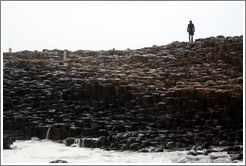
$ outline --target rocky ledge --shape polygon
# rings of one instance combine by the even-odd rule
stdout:
[[[76,146],[93,148],[98,147],[109,150],[131,150],[144,152],[182,149],[191,150],[190,154],[197,155],[200,149],[205,154],[215,151],[227,151],[236,159],[242,159],[243,131],[243,36],[230,37],[219,36],[202,39],[197,39],[194,43],[176,42],[163,46],[156,46],[133,50],[128,49],[123,51],[114,49],[106,51],[94,51],[80,50],[73,52],[68,50],[67,59],[63,59],[63,50],[23,51],[3,54],[3,132],[5,137],[17,139],[28,139],[35,137],[63,142],[68,146]]]

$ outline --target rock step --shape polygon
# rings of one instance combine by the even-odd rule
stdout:
[[[14,53],[10,56],[7,52],[3,54],[3,91],[4,95],[3,102],[3,118],[4,134],[18,131],[23,135],[21,139],[29,139],[34,136],[44,139],[48,136],[53,140],[62,140],[68,137],[81,137],[90,138],[103,136],[114,139],[120,133],[141,133],[142,137],[135,136],[137,141],[129,143],[124,139],[119,142],[111,142],[107,149],[125,149],[145,151],[159,151],[163,149],[182,148],[198,145],[208,146],[213,145],[220,146],[224,145],[229,146],[242,143],[243,105],[243,36],[225,37],[219,36],[215,38],[198,39],[195,43],[174,42],[165,46],[148,47],[136,50],[121,51],[117,50],[101,51],[87,51],[81,50],[73,52],[68,51],[67,63],[63,63],[62,50],[44,50],[40,52],[23,51]],[[156,146],[157,149],[147,150],[152,146]],[[151,139],[151,145],[147,142]]]

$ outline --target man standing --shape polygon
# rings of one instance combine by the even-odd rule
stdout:
[[[193,42],[193,37],[195,30],[194,24],[193,24],[191,20],[189,24],[188,23],[187,31],[189,34],[189,42]]]

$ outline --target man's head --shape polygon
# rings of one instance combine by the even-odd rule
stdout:
[[[190,22],[191,23],[192,23],[191,19]]]

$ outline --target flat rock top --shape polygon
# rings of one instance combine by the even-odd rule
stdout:
[[[13,53],[10,57],[8,53],[4,54],[3,63],[4,61],[4,72],[18,75],[22,73],[36,71],[41,74],[34,76],[40,79],[54,78],[57,79],[69,79],[80,80],[88,82],[98,82],[99,84],[110,85],[117,87],[122,87],[134,93],[143,92],[150,93],[170,90],[179,88],[183,89],[187,88],[196,89],[211,89],[225,91],[232,91],[241,93],[243,88],[243,36],[229,37],[217,36],[204,39],[197,39],[194,43],[180,42],[176,42],[163,46],[156,46],[133,50],[128,49],[123,51],[118,50],[98,51],[93,51],[81,50],[72,52],[68,50],[68,59],[64,64],[63,59],[63,50],[45,50],[38,52],[25,51]],[[11,67],[15,67],[15,71],[11,71]],[[23,79],[28,81],[28,77],[23,77]],[[9,76],[6,73],[5,78]]]

